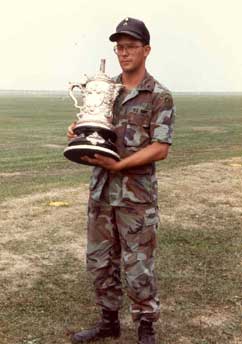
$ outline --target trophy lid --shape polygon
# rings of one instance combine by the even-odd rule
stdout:
[[[100,72],[105,73],[105,68],[106,60],[105,59],[101,59],[100,68]]]
[[[114,81],[106,74],[105,73],[105,67],[106,61],[105,59],[101,59],[99,72],[98,72],[92,80],[96,80],[105,81],[110,83],[114,83]]]

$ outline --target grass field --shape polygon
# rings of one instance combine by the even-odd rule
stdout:
[[[0,153],[1,164],[0,169],[1,176],[0,193],[0,200],[34,192],[46,191],[56,187],[76,186],[82,181],[88,181],[90,168],[75,165],[63,158],[63,150],[66,145],[66,128],[75,118],[75,110],[71,100],[66,97],[2,97],[0,99],[0,126],[1,130]],[[162,170],[180,166],[241,155],[242,117],[242,96],[231,95],[227,96],[177,96],[175,100],[178,111],[177,117],[175,141],[169,159],[159,165]]]
[[[86,209],[90,168],[72,163],[64,159],[63,150],[66,144],[66,128],[76,115],[70,100],[66,97],[0,96],[0,128],[1,132],[0,147],[0,246],[0,344],[64,344],[69,342],[65,335],[66,329],[79,329],[93,323],[98,316],[90,281],[85,271],[85,235]],[[242,152],[242,95],[176,95],[175,99],[177,108],[176,136],[168,159],[158,164],[161,222],[156,264],[161,304],[161,320],[156,324],[158,344],[242,344],[242,230],[241,226],[242,212]],[[115,342],[128,344],[136,343],[135,331],[129,315],[128,301],[125,297],[121,319],[123,331],[121,339]],[[55,201],[64,202],[63,206],[55,207]],[[107,344],[115,341],[105,340]]]

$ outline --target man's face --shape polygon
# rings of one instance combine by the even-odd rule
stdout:
[[[150,51],[150,46],[148,45],[144,45],[144,43],[131,37],[127,35],[121,35],[119,39],[117,41],[116,47],[116,51],[120,65],[123,71],[132,73],[139,69],[141,66],[145,65],[145,61]]]

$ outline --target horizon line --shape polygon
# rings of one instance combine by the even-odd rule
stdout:
[[[68,90],[62,89],[0,89],[0,93],[5,93],[10,92],[17,93],[15,92],[24,93],[32,92],[41,93],[52,93],[50,92],[57,93],[64,93],[68,94]],[[195,94],[204,93],[227,93],[231,94],[232,93],[240,94],[242,93],[242,89],[241,91],[236,91],[216,90],[203,90],[199,91],[189,90],[174,90],[170,92],[173,93],[197,93]]]

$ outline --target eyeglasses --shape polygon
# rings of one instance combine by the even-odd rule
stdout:
[[[140,45],[128,44],[123,45],[117,44],[118,45],[114,46],[113,51],[114,49],[115,54],[119,55],[123,53],[125,51],[129,54],[134,54],[138,48],[143,47],[144,47],[144,45]]]

